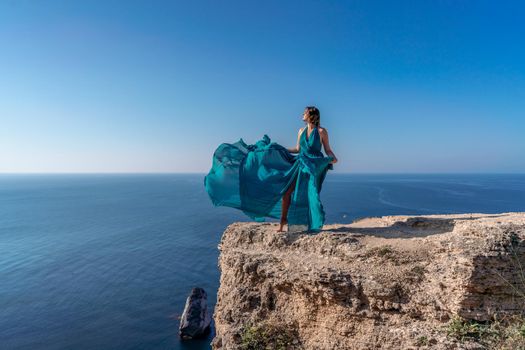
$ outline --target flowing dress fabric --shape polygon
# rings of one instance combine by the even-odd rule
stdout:
[[[241,139],[234,144],[223,143],[214,151],[212,168],[204,179],[204,184],[214,206],[227,206],[239,209],[254,220],[263,222],[265,217],[280,218],[282,201],[282,197],[290,186],[295,186],[288,214],[288,225],[306,225],[309,230],[318,230],[322,228],[325,218],[324,210],[319,196],[327,171],[334,168],[331,163],[333,157],[325,157],[321,151],[321,142],[318,130],[314,128],[308,137],[306,126],[300,136],[300,149],[297,155],[291,153],[284,147],[274,142],[266,135],[253,145],[248,145]]]

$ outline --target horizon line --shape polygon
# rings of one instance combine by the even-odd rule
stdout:
[[[0,176],[5,175],[198,175],[205,175],[209,172],[0,172]],[[463,174],[468,175],[525,175],[525,172],[336,172],[331,175],[438,175],[440,174],[445,175],[459,175]]]

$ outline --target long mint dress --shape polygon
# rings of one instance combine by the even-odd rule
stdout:
[[[321,230],[326,216],[319,196],[324,179],[328,170],[333,168],[331,162],[333,157],[325,157],[321,151],[321,139],[317,128],[313,129],[308,138],[306,126],[300,136],[300,153],[292,154],[284,147],[274,142],[270,142],[270,138],[266,135],[260,140],[254,144],[248,145],[241,139],[234,144],[223,143],[214,151],[212,168],[204,179],[204,185],[214,205],[238,208],[254,220],[263,222],[265,217],[280,219],[281,214],[282,196],[290,186],[295,186],[288,214],[288,225],[306,225],[310,231]]]

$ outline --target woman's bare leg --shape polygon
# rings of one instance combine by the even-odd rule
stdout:
[[[291,201],[291,196],[294,190],[294,187],[295,181],[294,181],[287,190],[282,199],[282,209],[280,222],[280,226],[277,232],[284,232],[283,228],[287,223],[287,216]]]

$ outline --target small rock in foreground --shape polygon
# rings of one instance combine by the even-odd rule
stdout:
[[[210,330],[211,317],[207,309],[207,295],[203,288],[193,288],[186,301],[185,307],[182,316],[179,331],[180,338],[189,339],[199,338],[205,336]]]

